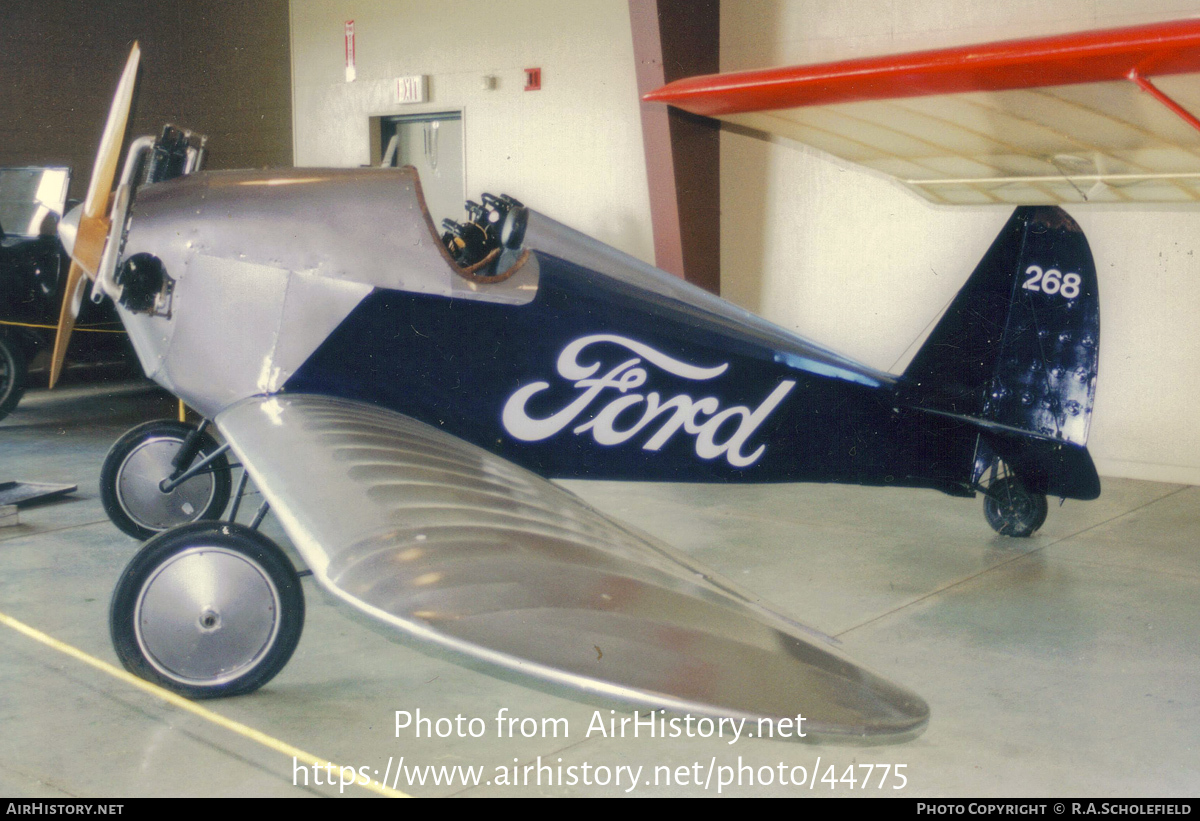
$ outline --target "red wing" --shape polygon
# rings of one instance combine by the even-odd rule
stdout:
[[[951,203],[1121,201],[1186,201],[1200,198],[1200,125],[1185,112],[1200,110],[1200,85],[1192,73],[1200,72],[1200,19],[813,65],[686,78],[649,93],[645,98],[801,141],[893,176],[934,201]],[[1152,86],[1146,77],[1167,77]]]

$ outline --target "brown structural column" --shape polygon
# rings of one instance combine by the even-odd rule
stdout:
[[[719,127],[716,122],[655,103],[641,103],[641,112],[657,266],[716,294],[720,291]],[[678,78],[719,72],[719,0],[629,0],[639,96]]]

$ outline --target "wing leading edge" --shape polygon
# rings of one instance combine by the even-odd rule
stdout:
[[[325,397],[288,395],[249,399],[219,414],[216,422],[257,483],[321,585],[347,603],[404,634],[522,673],[611,699],[694,714],[754,718],[804,716],[811,737],[902,738],[918,734],[928,722],[928,707],[918,696],[858,666],[787,619],[752,603],[709,571],[596,512],[572,494],[492,454],[407,417],[375,407]]]

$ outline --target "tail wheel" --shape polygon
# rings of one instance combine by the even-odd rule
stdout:
[[[119,529],[136,539],[145,540],[176,526],[202,520],[219,518],[229,501],[231,485],[229,462],[223,454],[211,463],[208,470],[197,475],[168,492],[161,491],[161,483],[173,474],[172,462],[194,428],[184,423],[163,420],[146,423],[130,430],[113,445],[104,461],[100,484],[101,498],[106,514]],[[205,433],[201,435],[197,461],[219,449],[212,437]]]
[[[299,577],[285,553],[268,538],[246,527],[230,523],[200,522],[169,530],[147,542],[126,567],[116,587],[110,609],[110,632],[115,650],[126,670],[186,697],[197,699],[240,695],[261,688],[285,667],[299,641],[306,611]]]
[[[0,336],[0,419],[4,418],[15,409],[25,390],[27,372],[24,352],[17,344],[6,338]]]
[[[1045,494],[1031,492],[1014,475],[996,479],[988,486],[984,500],[984,512],[989,525],[1000,535],[1022,538],[1030,536],[1044,524],[1048,513],[1048,503]]]

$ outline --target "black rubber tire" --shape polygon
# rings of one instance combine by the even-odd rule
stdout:
[[[1048,502],[1045,494],[1030,492],[1016,477],[1008,476],[997,480],[988,487],[984,500],[984,514],[989,524],[998,534],[1018,538],[1029,537],[1043,525],[1048,515]]]
[[[210,472],[194,477],[169,494],[162,494],[157,483],[169,476],[169,462],[195,427],[172,420],[159,420],[142,424],[125,433],[111,448],[103,464],[100,482],[100,495],[105,512],[116,527],[136,539],[144,540],[183,524],[220,518],[229,501],[231,488],[231,471],[224,453],[210,464]],[[131,459],[137,453],[138,459],[153,461],[159,469],[152,475],[132,474]],[[215,451],[218,446],[210,435],[203,433],[197,460]],[[186,489],[192,497],[199,496],[198,505],[185,501]],[[211,492],[204,492],[208,485],[196,485],[211,481]],[[139,505],[135,492],[144,494]],[[150,510],[160,503],[164,510]]]
[[[9,339],[0,336],[0,419],[4,418],[14,410],[22,397],[27,383],[27,366],[26,357],[22,348]]]
[[[243,525],[219,522],[198,522],[169,530],[148,541],[127,565],[116,585],[110,607],[110,636],[121,663],[129,672],[193,700],[247,694],[262,687],[284,668],[301,638],[306,609],[300,580],[288,556],[266,536]]]

